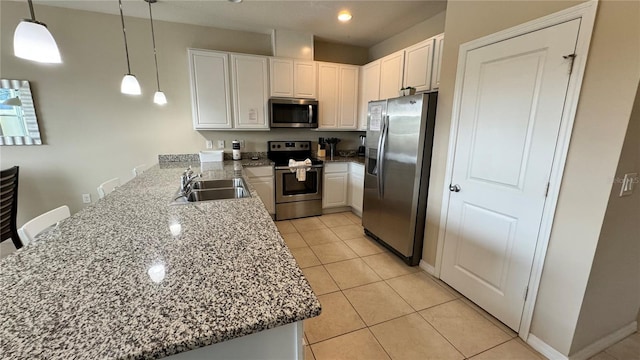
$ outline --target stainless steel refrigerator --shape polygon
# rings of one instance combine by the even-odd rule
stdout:
[[[365,155],[365,172],[364,195],[362,222],[366,233],[380,242],[410,265],[417,265],[422,257],[422,251],[434,129],[437,98],[437,92],[422,94],[370,102],[368,108],[368,120]]]

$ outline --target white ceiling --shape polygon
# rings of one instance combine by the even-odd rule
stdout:
[[[271,34],[271,29],[283,29],[311,33],[321,40],[367,47],[374,45],[412,26],[429,18],[446,9],[446,1],[441,0],[349,1],[301,1],[295,0],[283,1],[245,0],[241,3],[236,4],[223,0],[159,0],[153,6],[154,20],[160,20]],[[77,0],[73,1],[43,0],[34,0],[37,4],[114,14],[119,14],[118,0]],[[123,0],[123,8],[125,16],[148,18],[148,4],[143,0]],[[338,12],[345,9],[350,10],[354,18],[347,24],[340,23],[337,19]]]

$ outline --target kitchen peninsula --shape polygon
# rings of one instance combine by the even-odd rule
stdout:
[[[57,227],[40,235],[37,241],[0,261],[0,352],[2,358],[92,359],[131,358],[153,359],[173,355],[181,359],[220,356],[227,358],[249,357],[253,354],[275,357],[302,358],[302,320],[320,314],[320,304],[282,239],[260,199],[251,187],[251,198],[203,202],[185,205],[169,205],[179,185],[179,178],[186,163],[157,165],[114,191],[109,195],[60,223]],[[224,167],[203,171],[204,178],[220,178],[243,173],[226,162]]]

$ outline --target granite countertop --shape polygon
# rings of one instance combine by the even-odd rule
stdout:
[[[360,164],[364,164],[365,162],[365,157],[363,156],[349,156],[345,157],[341,156],[336,156],[332,159],[328,156],[324,158],[319,158],[324,161],[326,162],[324,163],[341,162],[352,162]]]
[[[0,260],[0,352],[2,358],[93,359],[129,358],[134,359],[153,359],[228,340],[319,315],[321,309],[319,302],[278,232],[255,190],[251,189],[252,198],[206,202],[186,205],[168,205],[177,189],[185,163],[157,165],[61,223],[55,228],[40,235],[37,241]],[[202,169],[204,177],[219,178],[243,173],[231,163]]]

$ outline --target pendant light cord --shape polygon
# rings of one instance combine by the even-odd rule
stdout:
[[[157,88],[159,92],[160,90],[159,76],[156,46],[153,22],[152,16],[151,1],[148,2],[149,8],[149,12],[151,28],[152,36],[152,41],[154,53],[155,67],[156,70]]]
[[[34,22],[36,21],[35,16],[35,14],[33,6],[32,0],[28,0],[29,9],[30,11],[31,17]]]
[[[129,58],[128,47],[126,33],[124,19],[122,5],[122,1],[118,0],[119,2],[120,15],[121,15],[122,28],[124,37],[125,48],[127,64],[128,71],[128,75],[130,75],[131,74]]]

